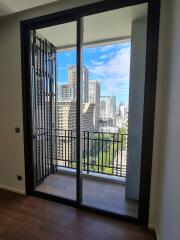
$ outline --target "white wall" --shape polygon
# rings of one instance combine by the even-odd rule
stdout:
[[[0,112],[1,110],[0,119],[0,187],[6,188],[12,190],[23,193],[25,192],[25,182],[24,159],[23,136],[23,125],[22,102],[21,70],[21,61],[20,38],[20,21],[29,18],[63,10],[74,7],[93,2],[96,2],[93,0],[80,0],[76,1],[64,0],[59,3],[51,4],[47,6],[42,6],[33,10],[19,13],[0,19]],[[16,134],[14,130],[18,125],[21,129],[21,134]],[[17,174],[22,175],[23,179],[22,182],[17,181]]]
[[[156,110],[156,116],[154,150],[153,164],[152,185],[151,197],[150,216],[150,224],[155,225],[157,231],[158,239],[163,240],[180,240],[180,192],[180,146],[180,46],[180,0],[163,0],[161,8],[160,39],[158,71],[158,78]]]
[[[146,51],[146,47],[147,19],[136,20],[132,23],[131,44],[131,52],[130,75],[129,100],[129,106],[128,129],[128,140],[127,165],[126,188],[126,197],[132,199],[139,200],[140,171],[141,163],[141,151],[142,133],[143,117],[144,95],[145,71]]]

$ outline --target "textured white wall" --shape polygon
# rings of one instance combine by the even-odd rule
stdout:
[[[180,104],[179,106],[180,98],[180,50],[179,46],[180,40],[180,29],[179,25],[180,19],[180,0],[163,0],[161,9],[160,35],[158,73],[157,100],[154,149],[152,183],[150,214],[150,224],[154,224],[157,231],[158,239],[163,240],[180,240],[180,186],[179,182],[180,170]]]
[[[0,30],[1,34],[0,41],[0,104],[1,113],[0,122],[0,185],[14,190],[20,191],[24,192],[24,165],[23,142],[23,133],[17,134],[15,133],[14,129],[16,126],[20,126],[22,131],[23,122],[22,121],[22,104],[21,89],[20,54],[20,50],[19,27],[16,21],[7,21],[0,24]],[[15,177],[19,174],[23,176],[23,182],[18,182]]]
[[[127,164],[126,192],[126,197],[137,200],[139,200],[140,171],[141,163],[141,153],[142,131],[143,117],[144,95],[145,72],[146,50],[146,44],[147,22],[146,17],[145,19],[134,21],[132,25],[131,42],[131,53],[130,76],[129,99],[129,108],[128,131],[128,150],[127,157],[128,155]]]

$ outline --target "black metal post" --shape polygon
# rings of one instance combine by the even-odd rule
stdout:
[[[89,132],[87,132],[87,174],[89,174],[89,159],[90,155],[89,157],[90,152],[89,147]]]
[[[77,197],[77,201],[78,205],[81,205],[82,201],[82,148],[81,150],[82,144],[82,73],[83,61],[82,57],[83,51],[82,53],[83,37],[83,20],[84,19],[80,18],[77,21],[77,83],[76,94],[77,98],[76,107],[76,149],[77,173],[77,178],[76,180],[77,184],[76,191]]]

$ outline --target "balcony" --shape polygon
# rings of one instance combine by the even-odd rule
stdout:
[[[138,205],[137,201],[128,199],[125,196],[126,174],[127,152],[127,134],[121,133],[90,132],[89,132],[84,130],[82,138],[82,150],[83,184],[83,204],[110,211],[135,217],[137,216]],[[48,167],[49,173],[45,179],[36,187],[36,190],[66,198],[75,200],[76,198],[76,135],[75,131],[71,130],[67,130],[57,129],[53,137],[53,140],[55,148],[53,154],[53,169],[54,173],[50,175],[50,171]],[[38,172],[42,174],[42,169]]]
[[[83,131],[82,153],[83,159],[83,170],[84,174],[88,174],[92,173],[103,174],[111,176],[115,176],[125,178],[126,176],[126,168],[127,138],[127,134],[112,133],[98,132],[93,132]],[[54,141],[57,148],[56,151],[56,155],[54,159],[56,167],[61,167],[71,169],[76,169],[76,135],[75,131],[71,130],[65,130],[57,129],[54,137]]]

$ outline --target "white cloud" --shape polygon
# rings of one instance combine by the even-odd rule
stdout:
[[[94,65],[88,66],[90,73],[93,77],[100,81],[102,89],[103,89],[103,93],[107,92],[106,94],[118,95],[119,94],[128,94],[129,88],[129,82],[130,62],[130,46],[126,44],[123,48],[121,44],[121,48],[119,48],[116,52],[115,50],[113,57],[111,57],[106,61],[100,64],[96,64],[95,65],[96,61],[93,61]],[[98,60],[97,63],[99,63]]]
[[[121,82],[125,80],[129,80],[130,59],[130,48],[128,47],[127,47],[119,49],[116,54],[106,62],[104,62],[100,64],[95,65],[96,61],[93,61],[94,64],[91,66],[89,66],[90,73],[91,73],[96,76],[103,80],[104,79],[115,77],[114,81],[121,80]]]
[[[109,55],[107,54],[103,54],[105,55],[101,55],[100,58],[101,59],[105,59],[109,57]]]
[[[103,64],[104,62],[103,61],[91,60],[91,64],[95,66],[98,66]]]

